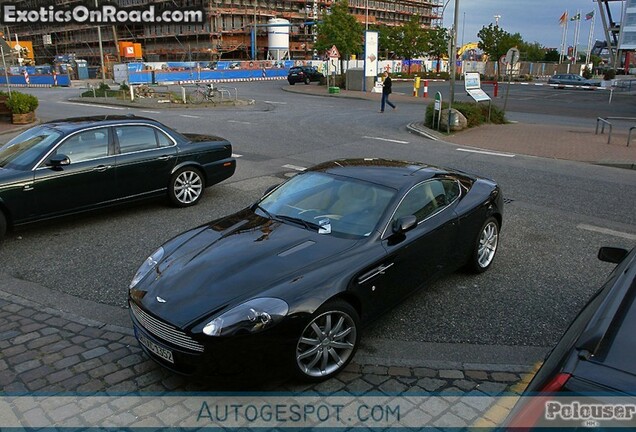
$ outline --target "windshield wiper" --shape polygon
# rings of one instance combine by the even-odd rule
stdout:
[[[258,209],[262,211],[269,219],[277,220],[277,217],[273,215],[266,209],[259,204],[261,203],[256,203],[253,207],[253,209]]]
[[[306,228],[310,230],[314,230],[318,231],[321,227],[317,224],[312,222],[307,221],[301,218],[283,215],[276,215],[275,217],[280,220],[288,221],[299,224],[303,225]]]

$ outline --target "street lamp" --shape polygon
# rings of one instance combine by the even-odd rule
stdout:
[[[498,22],[501,17],[501,15],[494,15],[495,20],[495,24],[498,28]]]
[[[98,34],[98,38],[100,57],[100,62],[102,81],[105,81],[104,59],[103,48],[101,29],[101,26],[97,25]],[[98,6],[98,0],[95,0],[95,7],[97,10]]]

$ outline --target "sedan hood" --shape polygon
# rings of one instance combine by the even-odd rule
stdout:
[[[284,223],[261,217],[248,209],[232,216],[210,223],[181,244],[167,248],[168,255],[158,264],[154,279],[137,288],[144,291],[141,302],[146,309],[174,325],[184,328],[225,308],[257,295],[280,282],[301,275],[315,266],[329,265],[329,259],[354,246],[357,240],[339,238],[331,235],[322,235],[297,225]]]

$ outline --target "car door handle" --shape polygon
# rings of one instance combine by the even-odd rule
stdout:
[[[168,160],[172,158],[172,156],[168,155],[163,155],[165,156],[160,156],[156,159],[163,161],[164,161]]]
[[[93,169],[93,171],[100,172],[104,172],[112,167],[109,165],[99,165]]]

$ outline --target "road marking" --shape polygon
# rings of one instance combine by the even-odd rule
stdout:
[[[611,229],[584,224],[580,224],[576,227],[583,230],[585,230],[613,236],[624,238],[629,240],[636,241],[636,235],[623,232],[617,231]]]
[[[306,169],[305,167],[297,166],[289,164],[285,164],[287,165],[283,165],[282,167],[288,169],[292,169],[298,171],[305,171]]]
[[[198,119],[202,118],[200,116],[196,116],[183,114],[179,116],[182,116],[180,117],[191,118]]]
[[[511,154],[503,153],[493,152],[478,150],[459,148],[455,149],[458,151],[465,152],[482,154],[489,155],[505,157],[507,157],[511,158],[516,156],[515,154]]]
[[[403,144],[407,144],[410,142],[406,141],[403,141],[399,140],[389,139],[378,137],[363,136],[362,138],[369,139],[379,140],[382,141],[398,143]]]
[[[58,101],[58,103],[81,106],[94,107],[115,110],[125,110],[128,108],[120,107],[116,107],[97,104],[80,103],[76,102]]]
[[[232,123],[237,123],[242,124],[251,125],[251,122],[242,121],[232,120],[227,120],[227,122]]]
[[[157,111],[145,110],[141,110],[141,112],[146,113],[156,114],[160,114],[162,112]]]
[[[243,156],[244,155],[238,154],[236,154],[232,153],[232,157],[237,158],[239,158]]]
[[[286,102],[281,102],[265,100],[262,102],[273,104],[278,104],[285,105],[288,103]]]

